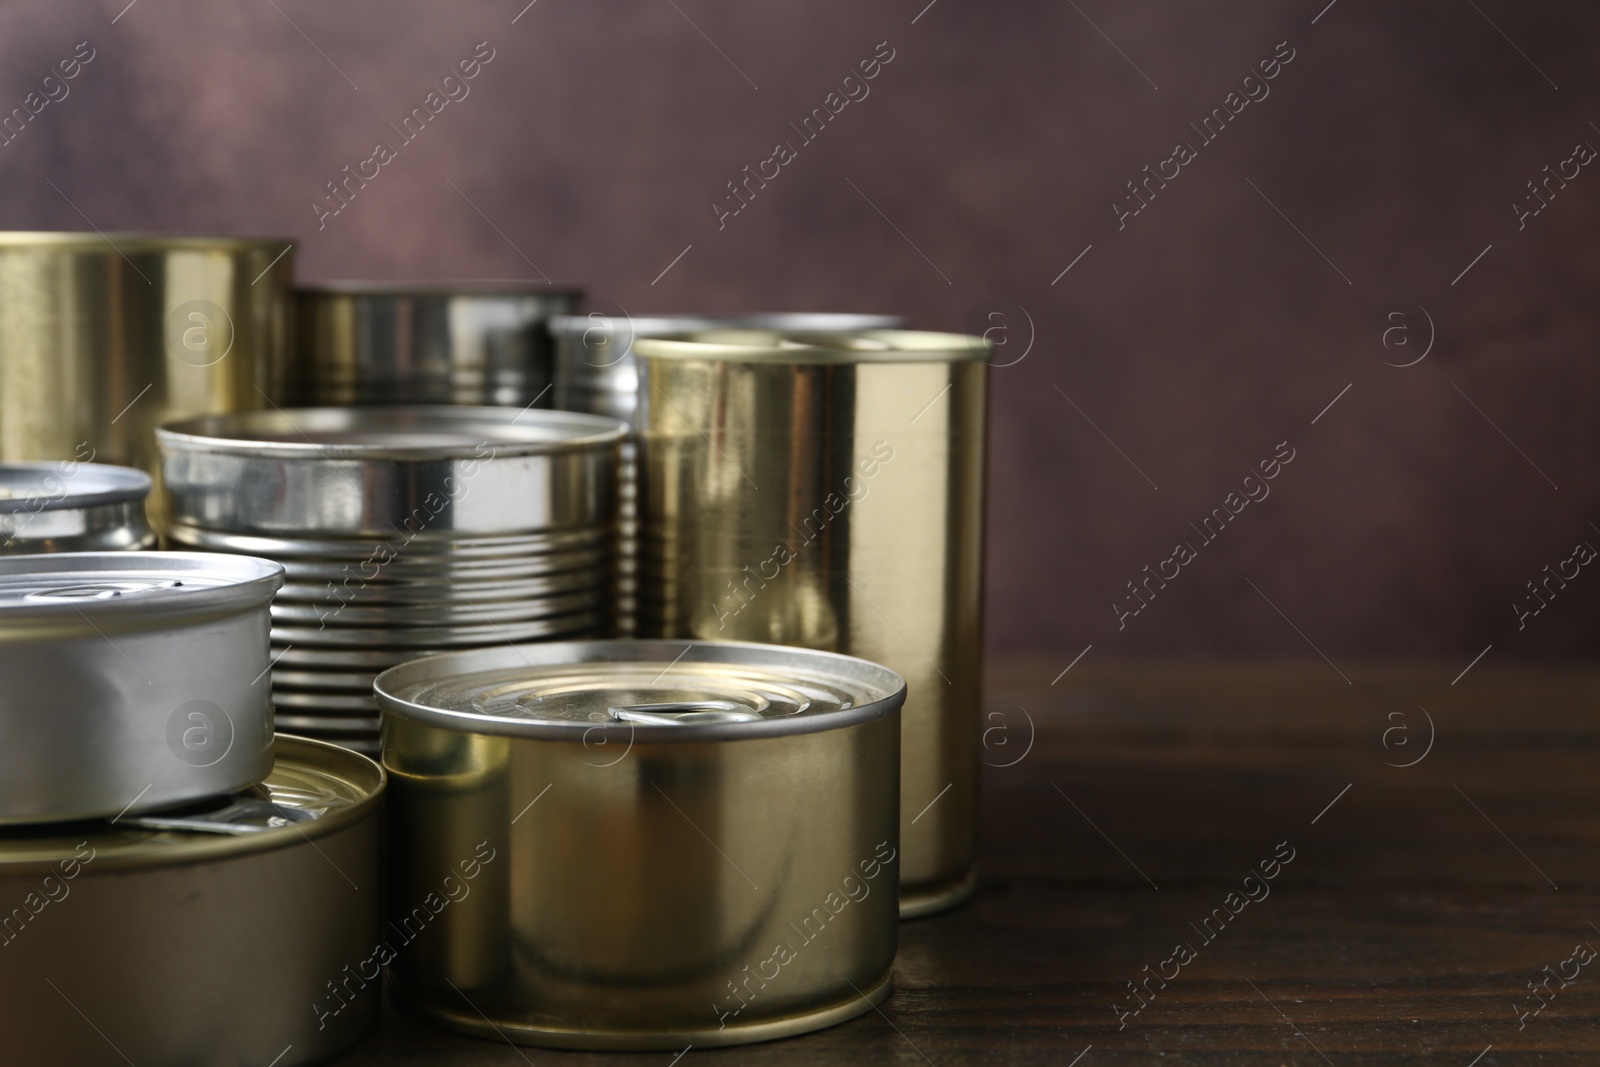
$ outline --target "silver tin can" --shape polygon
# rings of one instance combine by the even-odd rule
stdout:
[[[273,605],[273,690],[281,727],[376,752],[379,716],[369,688],[378,671],[429,653],[523,641],[602,636],[609,632],[614,576],[617,449],[626,427],[614,420],[564,412],[493,407],[391,406],[262,412],[173,423],[159,431],[173,518],[171,542],[195,548],[256,554],[283,562],[289,579]]]
[[[267,682],[269,602],[283,579],[283,567],[264,559],[206,554],[123,552],[0,557],[0,786],[0,826],[117,816],[238,790],[261,781],[272,768],[272,713]]]
[[[615,417],[633,426],[638,405],[638,363],[632,347],[636,339],[728,328],[792,331],[832,334],[863,330],[904,328],[906,321],[898,316],[854,313],[794,312],[749,313],[729,316],[686,314],[646,316],[613,315],[597,312],[557,317],[550,322],[555,341],[554,408]],[[638,566],[637,441],[632,433],[623,445],[619,501],[619,522],[617,630],[624,636],[637,632]]]
[[[553,316],[571,313],[582,299],[579,291],[517,281],[416,283],[350,281],[298,287],[295,294],[298,402],[307,405],[432,404],[551,406],[551,338],[546,323]]]
[[[378,1021],[382,977],[373,950],[388,937],[379,927],[380,808],[385,784],[382,769],[355,753],[316,741],[279,736],[276,762],[262,786],[203,807],[108,822],[0,831],[0,1015],[5,1021],[5,1061],[34,1067],[101,1067],[203,1065],[296,1067],[325,1062],[356,1043]]]
[[[383,760],[391,780],[389,928],[423,927],[390,969],[391,987],[408,1009],[445,1026],[486,1037],[557,1047],[673,1050],[761,1041],[823,1027],[865,1012],[888,995],[897,939],[899,713],[905,682],[888,668],[836,654],[767,645],[693,642],[594,641],[504,647],[424,659],[384,673],[374,685],[384,712]],[[483,863],[471,895],[429,922],[424,902],[441,875],[475,856]]]
[[[156,539],[147,519],[144,505],[152,484],[149,474],[131,468],[73,461],[0,464],[0,554],[23,554],[136,550],[154,547]]]

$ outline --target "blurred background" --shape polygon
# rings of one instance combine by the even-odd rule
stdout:
[[[1472,656],[1492,644],[1496,658],[1578,656],[1594,649],[1600,579],[1571,561],[1580,542],[1600,543],[1596,336],[1600,178],[1586,162],[1600,144],[1594,70],[1600,12],[1581,4],[1451,0],[1400,5],[1320,0],[1254,4],[912,0],[820,0],[755,7],[726,0],[475,0],[445,4],[293,0],[25,0],[0,10],[0,112],[23,107],[62,59],[93,57],[0,147],[0,228],[196,231],[294,236],[300,278],[546,278],[583,285],[593,306],[619,311],[843,310],[906,313],[918,327],[985,333],[997,343],[991,408],[988,627],[992,650],[1067,664],[1091,645],[1098,655]],[[794,155],[734,216],[728,184],[768,161],[781,141]],[[394,152],[374,179],[329,193],[382,142]],[[475,53],[488,61],[446,102],[442,78]],[[409,142],[395,128],[433,93],[436,111]],[[1244,482],[1262,461],[1293,455],[1269,483]],[[819,107],[829,122],[808,142],[798,128]],[[875,78],[843,83],[877,57]]]

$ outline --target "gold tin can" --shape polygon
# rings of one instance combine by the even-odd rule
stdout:
[[[634,342],[640,368],[640,634],[647,637],[764,641],[837,651],[887,665],[905,678],[911,691],[904,711],[901,786],[901,916],[931,914],[968,899],[974,885],[981,715],[983,515],[988,342],[972,336],[879,329],[835,336],[752,330],[720,330]]]
[[[384,941],[379,929],[379,813],[386,780],[380,767],[362,756],[325,743],[279,735],[276,766],[262,787],[208,805],[144,817],[0,832],[0,1005],[6,1060],[36,1067],[122,1067],[126,1064],[256,1064],[288,1067],[325,1061],[356,1043],[377,1021],[382,985],[372,953]]]
[[[288,324],[293,245],[289,240],[180,235],[4,232],[0,236],[0,460],[93,461],[142,468],[157,481],[150,502],[151,519],[158,529],[164,525],[154,427],[174,418],[264,407],[282,400],[286,388]]]
[[[831,653],[741,643],[599,641],[528,645],[431,657],[387,671],[374,684],[384,715],[382,758],[391,778],[389,927],[414,939],[389,968],[391,989],[406,1008],[446,1027],[496,1040],[569,1048],[668,1049],[739,1044],[797,1034],[852,1018],[888,997],[897,937],[899,711],[905,683],[884,667]]]

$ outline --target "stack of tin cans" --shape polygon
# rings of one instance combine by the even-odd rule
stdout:
[[[61,980],[54,993],[0,968],[0,998],[26,1010],[19,1046],[31,1064],[101,1063],[107,1043],[136,1062],[314,1062],[349,1046],[375,1019],[383,971],[409,1011],[467,1033],[555,1047],[675,1049],[766,1040],[844,1021],[888,997],[900,919],[956,906],[974,889],[987,345],[979,338],[911,332],[895,317],[854,315],[576,316],[577,292],[519,283],[337,283],[291,291],[287,242],[16,234],[0,240],[0,278],[38,296],[0,308],[0,461],[0,509],[0,892],[68,904],[0,910],[0,948]],[[262,979],[246,1015],[231,1009],[237,974]],[[378,806],[388,790],[389,869],[379,868]],[[86,399],[46,356],[58,348],[92,394]],[[150,474],[91,462],[109,458],[148,466]],[[41,307],[72,308],[70,327]]]
[[[6,1005],[6,1052],[28,1064],[179,1063],[315,1063],[348,1048],[373,1025],[379,1005],[377,989],[352,989],[340,1018],[318,1020],[305,1010],[378,935],[378,816],[386,775],[374,762],[333,745],[273,736],[270,699],[258,681],[268,668],[268,606],[284,575],[278,564],[246,556],[131,551],[0,557],[0,858],[0,1001]],[[236,1010],[240,974],[252,975],[250,1011]]]

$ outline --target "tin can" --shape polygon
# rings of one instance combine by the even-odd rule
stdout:
[[[293,243],[287,239],[135,234],[4,232],[0,238],[0,386],[0,460],[90,460],[144,469],[158,480],[150,517],[159,529],[163,515],[153,428],[170,418],[267,406],[284,399]]]
[[[552,316],[570,314],[582,299],[580,291],[527,282],[400,283],[351,281],[299,287],[295,292],[299,403],[307,405],[436,404],[550,406],[552,344],[547,322]]]
[[[0,831],[0,1002],[4,1007],[7,1060],[39,1067],[122,1067],[126,1064],[253,1064],[286,1067],[323,1062],[357,1042],[377,1021],[381,984],[373,953],[386,939],[379,929],[379,809],[385,784],[382,769],[355,753],[309,740],[279,736],[276,764],[264,784],[240,796],[158,816],[40,829]]]
[[[905,677],[910,689],[903,725],[900,873],[903,917],[927,914],[966,900],[974,886],[981,702],[984,448],[988,343],[976,337],[902,330],[833,335],[730,330],[635,342],[640,364],[640,633],[650,637],[761,640],[843,652],[885,664]]]
[[[607,635],[614,584],[617,448],[626,428],[614,419],[555,411],[437,405],[279,410],[189,420],[159,430],[173,510],[172,543],[200,549],[257,554],[283,563],[289,579],[272,606],[273,692],[282,728],[377,752],[378,716],[370,685],[378,671],[432,652],[535,640]]]
[[[143,471],[109,465],[59,461],[0,464],[0,554],[23,554],[136,550],[154,548],[156,538],[147,520],[144,504],[153,482]]]
[[[665,336],[719,328],[744,328],[834,333],[873,329],[895,329],[904,326],[904,320],[895,316],[849,313],[752,313],[724,317],[689,314],[638,317],[592,312],[584,316],[568,315],[551,320],[555,341],[554,402],[555,408],[620,418],[632,426],[637,406],[638,371],[632,343],[639,338]],[[619,525],[617,630],[623,637],[636,632],[637,598],[637,449],[633,434],[623,444],[619,502]]]
[[[391,988],[405,1008],[446,1027],[489,1038],[568,1048],[675,1049],[746,1043],[804,1032],[855,1017],[888,996],[897,936],[899,710],[905,683],[890,670],[860,660],[809,650],[737,643],[599,641],[489,649],[423,659],[383,673],[374,686],[384,713],[383,760],[392,783],[389,906],[391,928],[423,920],[442,871],[476,872],[473,894],[432,919],[390,969]]]
[[[283,567],[254,557],[148,552],[0,556],[0,793],[0,826],[110,817],[237,790],[261,781],[272,768],[272,708],[264,674],[268,666],[268,604],[283,578]]]

